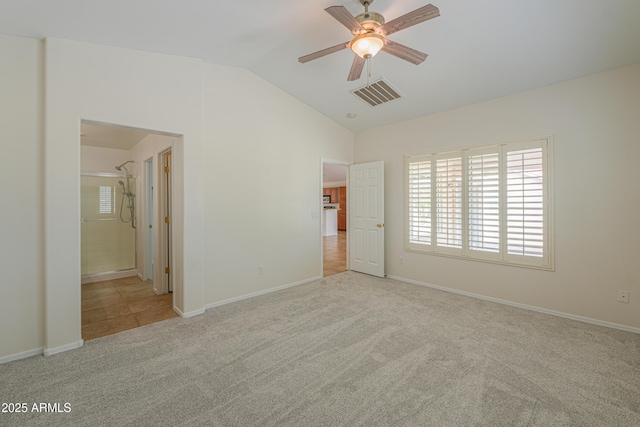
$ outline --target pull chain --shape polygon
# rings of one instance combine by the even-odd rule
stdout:
[[[371,67],[370,63],[371,57],[370,56],[366,59],[367,65],[367,87],[371,86],[370,85],[371,69]]]

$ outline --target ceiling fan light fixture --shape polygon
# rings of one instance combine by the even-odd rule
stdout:
[[[353,52],[362,58],[370,58],[376,55],[381,50],[385,43],[384,37],[374,32],[369,32],[357,36],[351,41],[349,46]]]

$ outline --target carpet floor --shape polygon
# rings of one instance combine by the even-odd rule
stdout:
[[[391,280],[346,272],[314,282],[211,309],[203,315],[187,319],[171,319],[87,342],[83,348],[48,357],[34,357],[0,365],[0,400],[5,403],[26,403],[26,413],[0,413],[0,425],[188,426],[640,426],[640,335],[606,328]],[[40,407],[51,411],[34,412],[34,403]]]

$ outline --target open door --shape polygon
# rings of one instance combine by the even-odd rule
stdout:
[[[349,225],[350,229],[349,248],[349,266],[351,270],[381,277],[385,277],[384,264],[384,161],[350,165],[349,196]]]

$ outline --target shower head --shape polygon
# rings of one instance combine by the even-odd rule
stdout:
[[[115,167],[116,170],[120,171],[124,168],[125,171],[128,172],[127,168],[124,166],[128,163],[132,163],[135,161],[131,160],[129,161],[127,161],[120,165]]]

